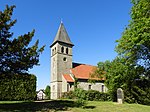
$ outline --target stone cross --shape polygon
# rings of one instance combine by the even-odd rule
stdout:
[[[124,98],[124,94],[122,89],[120,88],[118,88],[117,91],[117,100],[118,104],[123,104]]]

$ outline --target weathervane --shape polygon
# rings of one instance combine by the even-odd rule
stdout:
[[[63,19],[61,17],[61,23],[63,23]]]

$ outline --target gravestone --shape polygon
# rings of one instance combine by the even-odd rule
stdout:
[[[117,91],[117,100],[118,104],[123,104],[124,98],[124,94],[122,89],[120,88],[118,88]]]

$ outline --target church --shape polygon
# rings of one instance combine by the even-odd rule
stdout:
[[[96,90],[101,92],[105,92],[107,91],[107,87],[106,87],[103,82],[106,79],[102,78],[94,83],[90,83],[89,84],[88,79],[90,79],[90,75],[96,68],[96,66],[87,65],[87,64],[76,63],[72,62],[72,49],[74,45],[71,41],[65,28],[63,23],[61,22],[56,35],[53,42],[50,47],[51,49],[51,80],[50,84],[51,88],[51,99],[60,99],[64,92],[68,92],[69,91],[74,90],[74,83],[76,78],[78,81],[77,87],[86,90],[91,90],[89,89]]]

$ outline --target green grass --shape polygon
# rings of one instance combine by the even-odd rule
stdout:
[[[119,104],[112,102],[107,102],[89,101],[88,100],[87,105],[84,106],[79,108],[76,103],[75,101],[71,100],[54,100],[50,101],[36,102],[31,102],[13,101],[0,101],[0,112],[48,112],[61,111],[78,112],[150,112],[150,106],[141,105],[137,104]]]
[[[103,102],[93,101],[89,101],[87,105],[85,107],[81,108],[72,108],[72,111],[75,112],[92,112],[90,111],[95,112],[150,112],[150,106],[141,105],[137,104],[119,104],[112,102]]]

